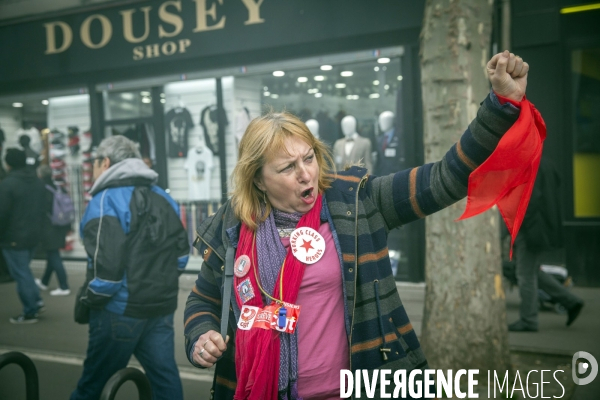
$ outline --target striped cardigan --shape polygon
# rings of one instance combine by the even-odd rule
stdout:
[[[347,334],[350,352],[350,369],[403,369],[410,370],[427,368],[427,362],[399,296],[391,270],[387,244],[387,235],[389,230],[423,217],[451,205],[466,195],[469,174],[491,154],[502,136],[518,118],[519,110],[508,104],[501,106],[493,92],[483,102],[477,115],[459,141],[449,150],[441,161],[382,177],[368,176],[365,168],[353,167],[337,175],[330,188],[325,191],[324,209],[332,231],[343,271]],[[188,298],[184,314],[186,355],[190,358],[192,347],[200,335],[210,330],[219,331],[226,247],[233,245],[226,231],[240,226],[228,201],[214,216],[204,222],[197,230],[199,248],[205,259],[194,287]],[[211,399],[233,399],[236,385],[235,358],[235,339],[236,321],[230,307],[229,342],[227,351],[216,365]]]

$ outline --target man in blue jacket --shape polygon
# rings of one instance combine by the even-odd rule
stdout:
[[[36,246],[41,238],[38,229],[44,219],[43,202],[45,189],[42,183],[37,177],[34,169],[27,168],[25,152],[19,149],[9,148],[6,153],[5,160],[9,170],[7,177],[0,184],[0,247],[10,274],[16,282],[18,295],[23,305],[23,313],[9,319],[12,324],[29,324],[38,322],[38,313],[43,311],[44,306],[30,268],[30,263]]]
[[[177,306],[178,276],[187,264],[190,248],[186,232],[180,220],[177,204],[167,193],[155,185],[158,175],[143,162],[136,144],[123,136],[113,136],[100,142],[93,165],[94,184],[90,192],[92,196],[82,220],[80,230],[88,257],[87,287],[79,300],[91,307],[88,350],[83,373],[70,400],[97,399],[109,378],[120,369],[126,367],[132,354],[141,363],[151,384],[154,399],[178,400],[183,398],[182,387],[174,356],[173,316]]]

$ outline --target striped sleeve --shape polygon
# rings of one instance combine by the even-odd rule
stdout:
[[[206,261],[210,256],[210,249],[208,249],[196,281],[195,285],[188,297],[184,312],[184,329],[186,352],[189,360],[193,365],[198,366],[191,359],[191,351],[194,344],[201,335],[211,330],[220,331],[221,298],[220,287],[220,268],[218,272]],[[215,279],[218,275],[219,279]]]
[[[389,229],[402,225],[431,214],[451,205],[466,196],[469,175],[492,154],[501,138],[518,118],[519,110],[509,104],[501,105],[495,94],[491,93],[482,103],[475,118],[459,140],[440,161],[405,170],[383,177],[378,177],[370,179],[371,195],[382,213]]]

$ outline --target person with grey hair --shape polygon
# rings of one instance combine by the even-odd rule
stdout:
[[[55,296],[65,296],[70,294],[67,276],[62,260],[59,249],[64,248],[66,243],[66,236],[71,229],[71,222],[65,223],[61,220],[61,225],[54,225],[52,216],[54,209],[55,196],[67,196],[66,192],[61,188],[57,187],[52,180],[52,170],[48,165],[43,165],[38,168],[38,175],[45,187],[44,205],[45,217],[43,220],[41,228],[41,240],[40,247],[46,254],[46,267],[43,275],[41,279],[36,278],[35,282],[40,290],[44,291],[48,290],[48,286],[53,272],[55,271],[59,286],[57,289],[50,291],[50,295]]]
[[[174,338],[173,319],[177,304],[179,274],[186,266],[190,250],[187,234],[180,220],[178,205],[164,190],[156,185],[158,174],[145,164],[135,143],[122,136],[111,136],[100,143],[93,164],[93,177],[95,181],[90,192],[92,196],[81,222],[80,231],[88,258],[86,281],[76,300],[90,309],[88,322],[77,319],[77,323],[90,323],[88,348],[83,373],[70,400],[97,399],[109,378],[117,371],[127,366],[132,354],[141,363],[150,382],[154,399],[183,400],[182,386],[174,356]]]

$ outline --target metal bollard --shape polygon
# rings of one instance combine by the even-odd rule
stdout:
[[[34,364],[29,357],[22,353],[13,351],[0,355],[0,370],[5,366],[13,363],[19,365],[22,369],[25,375],[26,391],[26,400],[39,400],[39,386],[37,370]]]
[[[122,384],[131,379],[135,384],[138,390],[139,396],[139,400],[151,400],[152,398],[150,384],[145,374],[141,371],[135,368],[127,367],[116,372],[107,382],[100,396],[100,400],[113,400],[118,390]]]

